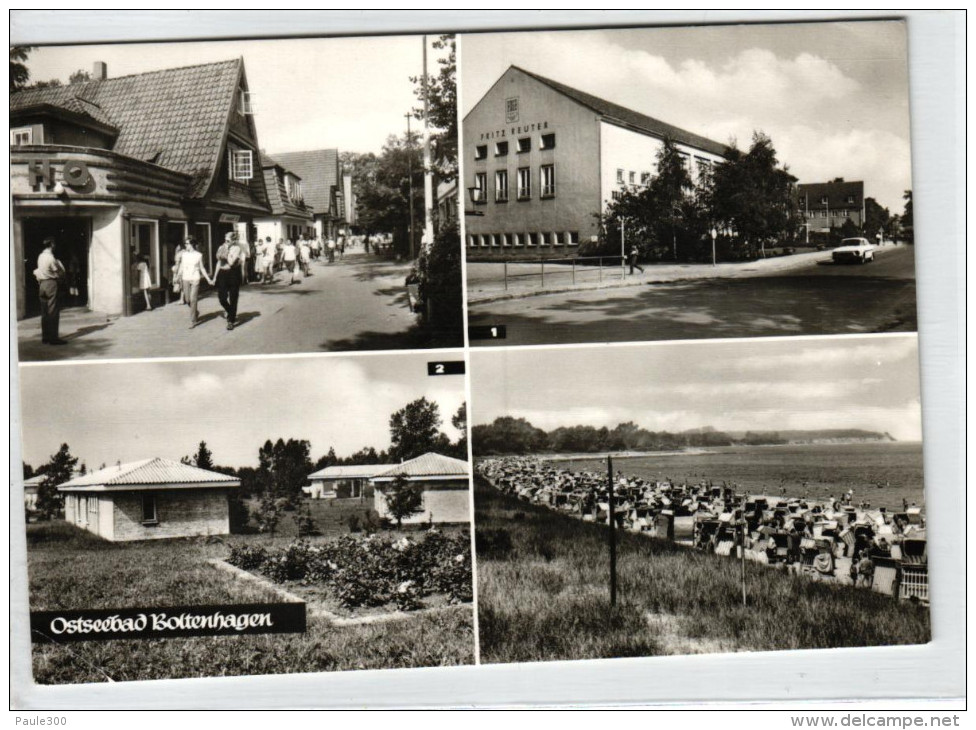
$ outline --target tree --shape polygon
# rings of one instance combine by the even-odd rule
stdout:
[[[49,519],[59,516],[63,513],[64,503],[64,496],[57,491],[57,486],[71,479],[74,469],[78,462],[78,458],[72,456],[68,444],[62,444],[58,452],[52,456],[45,468],[45,477],[38,487],[36,509],[42,518]]]
[[[89,72],[82,69],[78,69],[69,76],[69,85],[74,85],[87,82],[91,80],[91,75]]]
[[[394,462],[411,459],[436,449],[441,421],[438,405],[422,397],[395,412],[390,418],[391,445],[390,456]]]
[[[403,519],[423,510],[423,493],[420,487],[410,484],[408,478],[403,474],[399,474],[382,493],[389,513],[396,521],[398,530],[402,527]]]
[[[437,227],[433,243],[429,248],[423,248],[416,267],[420,297],[427,307],[426,323],[435,341],[434,345],[455,346],[463,343],[463,301],[461,265],[462,253],[460,235],[456,222],[451,221]]]
[[[302,496],[302,487],[306,484],[308,474],[314,471],[310,456],[310,443],[306,440],[289,439],[287,442],[280,438],[275,442],[267,441],[259,450],[259,466],[255,476],[254,485],[263,495],[286,500],[289,506],[297,505]]]
[[[317,526],[312,516],[309,504],[306,502],[291,515],[296,527],[298,539],[316,534],[317,532]]]
[[[452,418],[451,423],[461,434],[458,440],[453,447],[454,455],[459,458],[467,461],[467,426],[466,403],[462,403]]]
[[[905,201],[904,211],[900,218],[901,229],[907,243],[914,244],[913,204],[913,197],[911,189],[904,192],[903,198]]]
[[[253,513],[254,519],[260,532],[269,534],[273,538],[276,527],[279,521],[284,504],[284,500],[277,498],[271,491],[266,491],[262,496],[258,507]]]
[[[439,70],[436,75],[427,74],[428,124],[435,131],[431,134],[432,158],[436,174],[440,181],[450,181],[456,179],[458,167],[458,147],[456,68],[456,44],[454,35],[442,35],[431,45],[438,50],[447,50],[447,55],[438,58]],[[422,103],[424,99],[423,75],[409,79],[415,84],[414,93]],[[423,106],[412,110],[416,119],[423,120]]]
[[[10,93],[21,90],[26,87],[30,79],[30,73],[25,63],[31,51],[36,48],[33,46],[11,46],[9,51],[10,67],[10,79],[9,81]]]
[[[881,206],[873,197],[869,197],[864,200],[865,218],[863,229],[865,234],[871,239],[879,232],[885,233],[890,232],[891,215],[888,209]]]
[[[208,448],[205,441],[201,441],[199,445],[198,450],[194,458],[194,464],[199,468],[209,470],[214,470],[214,464],[212,458],[212,453]]]

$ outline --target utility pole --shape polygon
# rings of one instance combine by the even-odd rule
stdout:
[[[409,229],[409,256],[412,261],[415,257],[414,240],[414,198],[412,168],[412,153],[413,147],[411,134],[410,121],[412,114],[408,112],[405,116],[407,120],[407,141],[408,163],[409,201],[409,216],[410,220]]]
[[[424,244],[426,248],[432,245],[434,233],[433,228],[433,175],[431,157],[429,122],[429,94],[427,64],[427,36],[423,35],[423,85],[424,107],[423,153],[424,175],[424,207],[425,213],[424,236]]]
[[[625,273],[626,263],[625,240],[625,218],[621,216],[621,223],[620,221],[621,231],[621,255],[622,277]]]
[[[608,470],[608,512],[610,536],[610,604],[612,608],[616,605],[617,591],[617,572],[616,565],[617,561],[616,548],[616,525],[614,503],[614,490],[612,462],[612,458],[609,454],[607,458]]]

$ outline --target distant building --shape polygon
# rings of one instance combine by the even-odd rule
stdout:
[[[108,78],[105,65],[97,62],[92,80],[65,86],[23,90],[10,95],[10,153],[14,276],[18,319],[39,314],[38,283],[32,273],[46,237],[57,239],[57,254],[80,291],[62,303],[110,314],[132,315],[146,307],[134,271],[141,256],[148,260],[153,296],[158,306],[170,298],[175,249],[189,234],[196,237],[211,269],[216,248],[228,232],[235,231],[251,243],[255,240],[254,218],[270,215],[269,206],[257,155],[258,146],[252,100],[242,59]]]
[[[153,458],[109,467],[72,479],[57,488],[65,497],[65,520],[111,542],[228,534],[230,530],[228,491],[241,485],[237,478],[167,459]]]
[[[452,222],[457,223],[459,214],[458,203],[458,187],[457,178],[449,182],[442,182],[438,184],[436,189],[437,203],[436,207],[438,220],[441,224]]]
[[[341,166],[338,149],[322,149],[298,152],[276,152],[271,155],[278,163],[301,178],[304,200],[312,209],[316,237],[335,237],[342,226],[345,218],[342,202],[342,181]]]
[[[373,499],[373,489],[369,479],[391,468],[389,464],[330,466],[309,475],[310,485],[302,489],[311,499],[325,499],[348,498]]]
[[[264,180],[272,215],[268,217],[256,218],[254,222],[259,240],[269,237],[275,242],[281,239],[295,240],[300,237],[315,235],[314,215],[312,206],[305,203],[302,178],[293,171],[287,169],[277,160],[262,152],[260,156]]]
[[[515,66],[510,66],[464,118],[462,143],[466,240],[467,259],[478,260],[574,256],[582,243],[598,240],[599,224],[597,217],[624,190],[641,188],[655,173],[656,157],[665,137],[673,139],[694,181],[723,159],[727,146]]]
[[[374,508],[381,518],[392,519],[386,504],[385,493],[400,475],[404,475],[410,485],[420,487],[423,495],[421,511],[403,520],[405,524],[430,522],[449,523],[466,523],[470,521],[470,485],[469,480],[470,468],[468,462],[430,452],[408,461],[388,467],[385,471],[369,479],[374,487]]]
[[[831,228],[840,228],[848,219],[860,229],[863,225],[865,213],[864,183],[860,181],[845,181],[840,178],[830,182],[801,184],[797,185],[798,204],[811,233],[816,232],[829,233]]]

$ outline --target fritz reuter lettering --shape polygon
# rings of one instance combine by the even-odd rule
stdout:
[[[53,188],[56,183],[55,172],[50,159],[37,159],[28,162],[28,172],[29,186],[33,189],[43,190]],[[91,180],[91,174],[85,161],[70,159],[63,163],[61,171],[61,180],[66,185],[73,188],[86,186]]]
[[[513,136],[548,129],[548,121],[534,123],[511,127],[507,130],[503,129],[494,130],[480,133],[480,139],[481,141],[499,138],[505,138],[510,135]]]

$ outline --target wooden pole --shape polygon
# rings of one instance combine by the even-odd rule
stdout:
[[[741,525],[741,552],[740,556],[741,570],[741,582],[743,607],[747,606],[746,583],[745,560],[745,539],[747,524],[745,518],[743,517]]]
[[[608,465],[608,485],[609,489],[608,502],[608,510],[610,534],[610,603],[611,607],[616,606],[617,588],[617,574],[616,565],[617,561],[616,548],[616,527],[614,505],[614,491],[612,461],[612,457],[608,455],[607,461]]]

